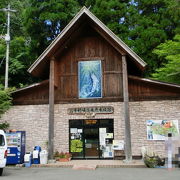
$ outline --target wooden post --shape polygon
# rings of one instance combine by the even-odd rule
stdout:
[[[125,150],[126,162],[128,162],[132,160],[131,142],[131,132],[130,123],[129,106],[129,101],[128,84],[128,77],[127,66],[126,57],[124,54],[122,57],[122,65],[123,81],[123,95],[124,103],[123,101],[124,105],[124,113],[125,129]]]
[[[49,159],[53,159],[54,147],[54,74],[55,76],[54,70],[55,66],[54,68],[55,60],[53,56],[50,60],[50,64],[49,79],[49,134],[48,147],[48,151]]]

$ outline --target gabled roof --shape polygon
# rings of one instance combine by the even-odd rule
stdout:
[[[12,94],[22,92],[33,88],[40,87],[45,85],[49,85],[49,80],[46,80],[36,83],[30,85],[19,89],[15,90],[11,92]]]
[[[179,88],[180,90],[180,85],[171,83],[164,82],[156,80],[144,78],[139,77],[130,75],[128,75],[128,78],[132,80],[135,80],[143,82],[150,83],[156,85],[161,85],[171,88]],[[18,89],[12,92],[12,94],[15,93],[28,90],[29,89],[36,87],[41,87],[39,86],[45,85],[49,83],[49,80],[44,80],[44,81],[37,83],[32,84],[26,87]]]
[[[118,37],[108,28],[94,15],[85,7],[83,7],[69,23],[46,49],[38,58],[30,67],[28,70],[28,72],[38,76],[37,69],[38,68],[40,68],[40,64],[41,64],[45,63],[42,61],[47,61],[47,60],[50,56],[51,53],[54,52],[54,48],[66,35],[73,28],[78,24],[78,22],[82,16],[86,15],[86,17],[90,19],[99,29],[109,37],[112,41],[116,42],[117,46],[131,56],[134,62],[142,69],[144,69],[146,65],[146,63],[132,50]],[[78,26],[77,27],[78,29]]]
[[[129,75],[128,78],[132,80],[135,80],[143,82],[152,84],[156,85],[160,85],[165,86],[171,88],[179,88],[180,90],[180,85],[171,83],[165,82],[160,81],[151,79],[143,78],[135,76]]]

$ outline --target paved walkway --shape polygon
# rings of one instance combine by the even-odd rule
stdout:
[[[168,169],[154,168],[98,168],[95,170],[74,170],[71,168],[49,168],[21,168],[9,167],[11,168],[6,168],[2,177],[0,177],[0,180],[179,180],[180,178],[180,170],[176,168],[171,171],[166,170]]]
[[[122,160],[72,160],[68,162],[62,162],[56,161],[55,163],[51,163],[43,165],[41,164],[37,165],[33,164],[32,167],[73,167],[74,165],[78,166],[77,165],[83,166],[82,165],[86,166],[90,165],[88,166],[95,165],[98,169],[98,167],[109,168],[120,168],[118,167],[125,168],[145,168],[144,162],[141,160],[134,160],[131,162],[129,162],[127,163]]]

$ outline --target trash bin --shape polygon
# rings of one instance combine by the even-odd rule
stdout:
[[[27,152],[24,156],[24,161],[25,167],[30,167],[32,162],[32,156],[31,152]]]
[[[40,157],[41,147],[40,146],[36,146],[34,147],[33,156],[33,164],[40,164]]]
[[[38,150],[40,152],[41,151],[41,147],[40,146],[36,146],[35,145],[34,150]]]
[[[42,150],[40,153],[40,164],[47,164],[48,160],[48,152],[46,150]]]

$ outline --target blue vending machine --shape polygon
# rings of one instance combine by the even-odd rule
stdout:
[[[7,143],[7,164],[22,164],[24,162],[25,148],[26,135],[25,131],[15,131],[17,132],[12,132],[6,133]]]

